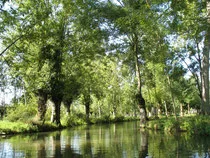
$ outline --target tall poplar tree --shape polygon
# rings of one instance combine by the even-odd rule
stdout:
[[[137,1],[123,0],[118,2],[118,4],[112,3],[110,0],[107,4],[107,8],[109,8],[109,13],[106,14],[107,18],[115,25],[116,31],[114,36],[119,38],[115,40],[123,39],[120,44],[117,44],[118,48],[117,49],[123,53],[128,54],[129,64],[133,69],[134,71],[136,83],[136,99],[140,112],[140,125],[143,126],[146,124],[147,116],[145,100],[142,94],[142,87],[144,83],[142,74],[143,74],[145,63],[146,61],[151,59],[151,57],[156,55],[161,52],[160,50],[164,43],[163,36],[160,32],[162,27],[161,25],[158,25],[159,21],[158,22],[159,17],[158,12],[158,1],[150,4],[146,1],[141,0]]]

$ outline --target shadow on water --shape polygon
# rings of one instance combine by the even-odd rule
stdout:
[[[10,137],[4,137],[0,138],[0,157],[32,157],[36,158],[51,157],[61,157],[65,158],[69,157],[78,158],[110,158],[141,158],[150,157],[154,158],[177,157],[193,157],[197,158],[202,157],[210,157],[210,137],[199,137],[191,136],[186,133],[182,133],[179,135],[166,134],[159,132],[140,130],[138,127],[138,122],[125,122],[123,123],[101,125],[96,125],[67,129],[55,132],[24,135],[18,135]]]

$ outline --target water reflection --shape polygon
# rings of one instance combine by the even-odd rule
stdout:
[[[31,157],[38,158],[49,157],[54,158],[61,157],[65,158],[69,157],[80,158],[84,157],[87,158],[94,158],[98,157],[103,158],[107,158],[111,157],[118,158],[141,158],[150,157],[154,158],[177,157],[196,157],[194,158],[203,157],[210,157],[210,137],[193,137],[186,134],[176,135],[163,134],[163,133],[144,130],[138,130],[138,122],[125,122],[127,123],[122,123],[106,125],[98,125],[83,127],[79,127],[56,132],[25,135],[20,135],[3,138],[5,137],[0,138],[0,157]]]
[[[139,158],[144,158],[148,156],[148,131],[144,130],[139,132],[141,133],[140,136],[141,139],[139,140],[141,140],[139,152]]]

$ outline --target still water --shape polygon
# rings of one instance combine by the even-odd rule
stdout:
[[[210,137],[200,137],[190,136],[185,133],[178,135],[165,134],[160,132],[148,131],[142,131],[138,129],[139,122],[125,122],[123,123],[101,125],[96,125],[73,128],[55,132],[43,133],[26,135],[18,135],[14,136],[0,137],[0,158],[24,158],[22,157],[31,158],[42,158],[46,157],[57,158],[103,158],[142,158],[146,157],[151,158],[185,158],[183,157],[199,158],[210,157]]]

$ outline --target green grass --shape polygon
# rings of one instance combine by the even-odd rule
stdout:
[[[45,122],[44,125],[42,122],[36,121],[34,119],[27,121],[21,122],[23,121],[12,122],[7,120],[1,121],[0,122],[0,135],[10,134],[27,133],[41,132],[52,131],[58,130],[66,127],[70,127],[74,126],[85,125],[87,124],[85,118],[85,116],[66,116],[61,119],[62,126],[61,127],[49,122]],[[137,118],[128,117],[118,116],[120,117],[112,118],[103,117],[101,118],[90,118],[90,124],[109,123],[113,122],[117,122],[128,121],[137,120]]]
[[[147,127],[148,129],[159,130],[167,132],[187,132],[193,135],[210,135],[210,116],[187,116],[183,117],[178,117],[177,121],[174,117],[168,117],[170,118],[163,117],[158,119],[154,119],[147,122]],[[67,127],[69,127],[87,124],[84,117],[66,117],[65,119],[61,120],[63,127],[56,126],[56,125],[49,122],[42,123],[33,121],[25,122],[17,121],[19,122],[1,121],[0,122],[0,135],[3,134],[11,134],[39,132],[52,131]],[[105,123],[117,122],[128,121],[137,120],[137,118],[127,118],[119,116],[120,117],[113,118],[109,118],[105,117],[96,119],[92,118],[91,117],[90,124]]]
[[[13,134],[26,132],[31,131],[36,131],[37,129],[29,124],[28,124],[21,122],[14,122],[4,121],[0,121],[0,134]]]
[[[38,123],[30,122],[32,123],[18,122],[1,121],[0,122],[0,135],[10,134],[27,133],[41,132],[50,131],[56,130],[61,128],[63,128],[55,125],[56,124],[48,123],[42,124]]]

